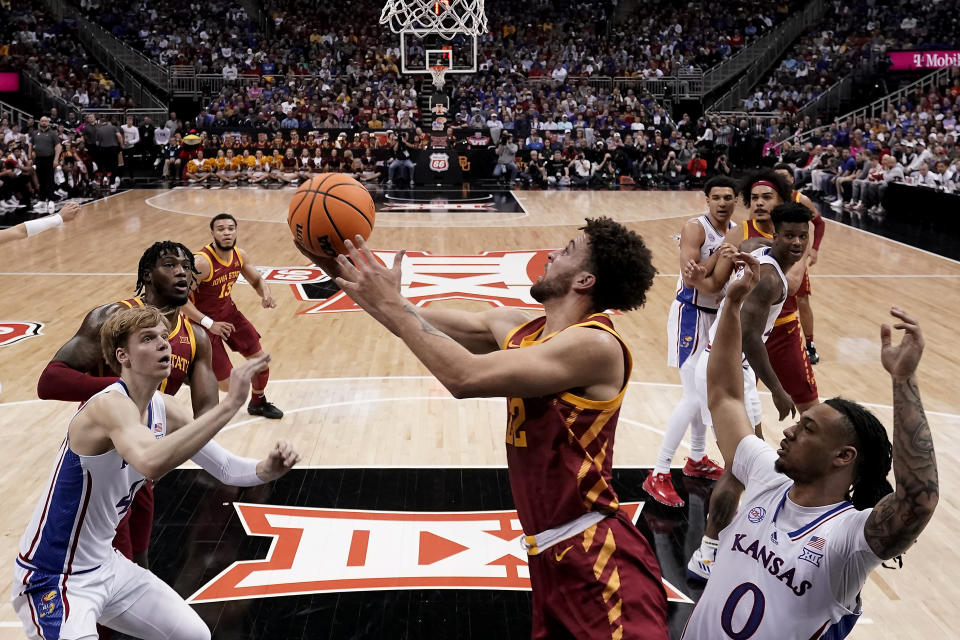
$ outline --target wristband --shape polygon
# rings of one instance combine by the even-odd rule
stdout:
[[[34,220],[26,221],[24,225],[26,229],[28,237],[35,235],[48,229],[63,225],[63,219],[59,214],[55,214]]]
[[[214,322],[209,316],[204,316],[200,322],[200,323],[204,328],[209,329],[213,326]]]

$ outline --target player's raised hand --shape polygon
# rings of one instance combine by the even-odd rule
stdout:
[[[403,301],[399,294],[401,281],[401,265],[406,250],[401,250],[395,254],[392,267],[388,269],[367,247],[362,236],[357,235],[354,241],[346,240],[344,244],[348,248],[349,258],[341,254],[338,258],[338,263],[341,270],[341,276],[335,279],[337,285],[347,293],[354,302],[372,314],[379,310],[383,303],[391,301]]]
[[[248,360],[241,366],[233,368],[230,375],[229,384],[229,392],[227,398],[241,405],[246,401],[250,390],[250,385],[253,377],[267,368],[270,360],[270,354],[264,353],[259,356]]]
[[[320,268],[332,279],[337,278],[340,274],[340,269],[338,264],[336,258],[314,253],[304,247],[299,243],[295,241],[294,243],[298,251],[314,264]]]
[[[740,304],[755,287],[759,281],[760,273],[760,264],[756,257],[748,253],[740,252],[735,256],[734,261],[737,271],[734,278],[728,286],[725,296],[730,302]]]
[[[893,325],[894,329],[906,331],[899,345],[892,345],[891,335],[892,331],[890,325],[884,323],[881,327],[881,361],[885,369],[895,378],[907,378],[914,374],[921,358],[924,345],[924,339],[918,322],[899,307],[891,307],[890,314],[902,321]]]
[[[258,477],[266,483],[278,479],[284,475],[297,463],[301,460],[301,456],[295,450],[291,444],[283,440],[279,440],[275,445],[267,456],[260,461],[257,465],[256,472]]]

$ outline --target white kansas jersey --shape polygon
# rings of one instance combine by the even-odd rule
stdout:
[[[703,294],[693,287],[685,286],[681,275],[677,280],[676,299],[681,302],[694,305],[699,308],[715,310],[719,308],[725,288],[716,294],[712,295]],[[705,235],[705,242],[701,245],[699,262],[703,262],[719,249],[723,242],[725,232],[734,226],[734,222],[728,221],[727,229],[719,230],[714,227],[708,215],[703,215],[687,221],[696,221],[703,227]]]
[[[765,325],[762,338],[765,343],[770,334],[786,300],[788,291],[788,284],[787,279],[777,260],[770,253],[770,247],[764,247],[751,252],[751,255],[758,259],[761,265],[768,264],[773,266],[780,279],[782,287],[782,293],[778,302],[771,305]],[[711,345],[715,339],[718,324],[714,323],[711,327],[709,336]],[[735,279],[742,277],[743,273],[741,268],[735,275]],[[718,313],[722,313],[723,303],[722,301]]]
[[[794,482],[774,469],[777,454],[759,438],[749,436],[740,441],[731,471],[746,487],[739,509],[731,523],[720,534],[718,551],[708,584],[692,614],[682,637],[686,639],[749,638],[753,640],[807,640],[820,638],[838,640],[847,636],[861,613],[860,591],[869,573],[882,562],[869,547],[864,534],[864,525],[872,510],[858,511],[848,502],[819,507],[802,507],[793,503],[787,495]]]
[[[128,510],[135,494],[145,482],[144,476],[125,461],[115,449],[96,456],[81,456],[71,450],[68,435],[61,446],[53,471],[19,545],[18,563],[25,567],[48,573],[70,573],[91,570],[105,562],[112,552],[112,544],[118,523]],[[166,416],[162,395],[158,390],[150,401],[147,427],[157,439],[166,435]],[[129,396],[123,381],[118,381],[96,394],[119,393]]]

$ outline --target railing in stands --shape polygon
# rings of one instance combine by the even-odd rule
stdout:
[[[855,122],[859,119],[879,117],[902,98],[908,96],[918,89],[925,90],[948,80],[960,71],[958,67],[949,67],[936,70],[905,86],[864,106],[835,118],[831,123],[800,132],[779,143],[789,142],[793,145],[803,144],[815,135],[827,130],[834,124],[845,121]]]
[[[35,116],[3,101],[0,101],[0,118],[9,118],[10,124],[17,124],[23,126],[30,118],[34,118]]]
[[[795,40],[801,33],[814,24],[823,16],[827,8],[826,0],[816,0],[807,5],[802,12],[793,16],[755,42],[745,47],[719,64],[707,70],[703,78],[703,96],[726,84],[753,66],[760,66],[765,62],[771,64],[778,59],[787,46]],[[730,106],[718,106],[718,111]]]
[[[152,124],[158,127],[162,127],[168,116],[168,112],[164,109],[137,108],[127,109],[97,108],[91,108],[82,110],[82,117],[91,112],[99,118],[108,118],[115,117],[118,124],[124,124],[127,116],[132,116],[134,119],[134,124],[138,125],[142,123],[144,117],[150,117]]]

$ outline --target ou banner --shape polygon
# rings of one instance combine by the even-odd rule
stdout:
[[[487,302],[497,306],[507,306],[540,311],[543,307],[530,296],[530,287],[544,272],[551,249],[521,251],[490,251],[479,255],[463,256],[434,255],[428,252],[416,251],[407,252],[403,262],[401,286],[401,294],[417,307],[440,300],[459,299]],[[302,313],[311,314],[361,310],[358,306],[340,290],[330,294],[323,289],[318,295],[315,287],[303,287],[303,283],[291,282],[299,299],[306,301],[323,300],[318,304]],[[372,251],[385,265],[392,265],[396,251]]]
[[[525,552],[519,540],[523,534],[515,511],[455,512],[403,512],[344,510],[234,503],[247,534],[274,537],[268,556],[262,560],[236,561],[187,600],[194,603],[331,592],[412,589],[462,589],[529,590],[530,584]],[[692,600],[667,581],[663,583],[670,601],[688,603]],[[633,520],[638,516],[644,503],[628,503],[620,505]]]

